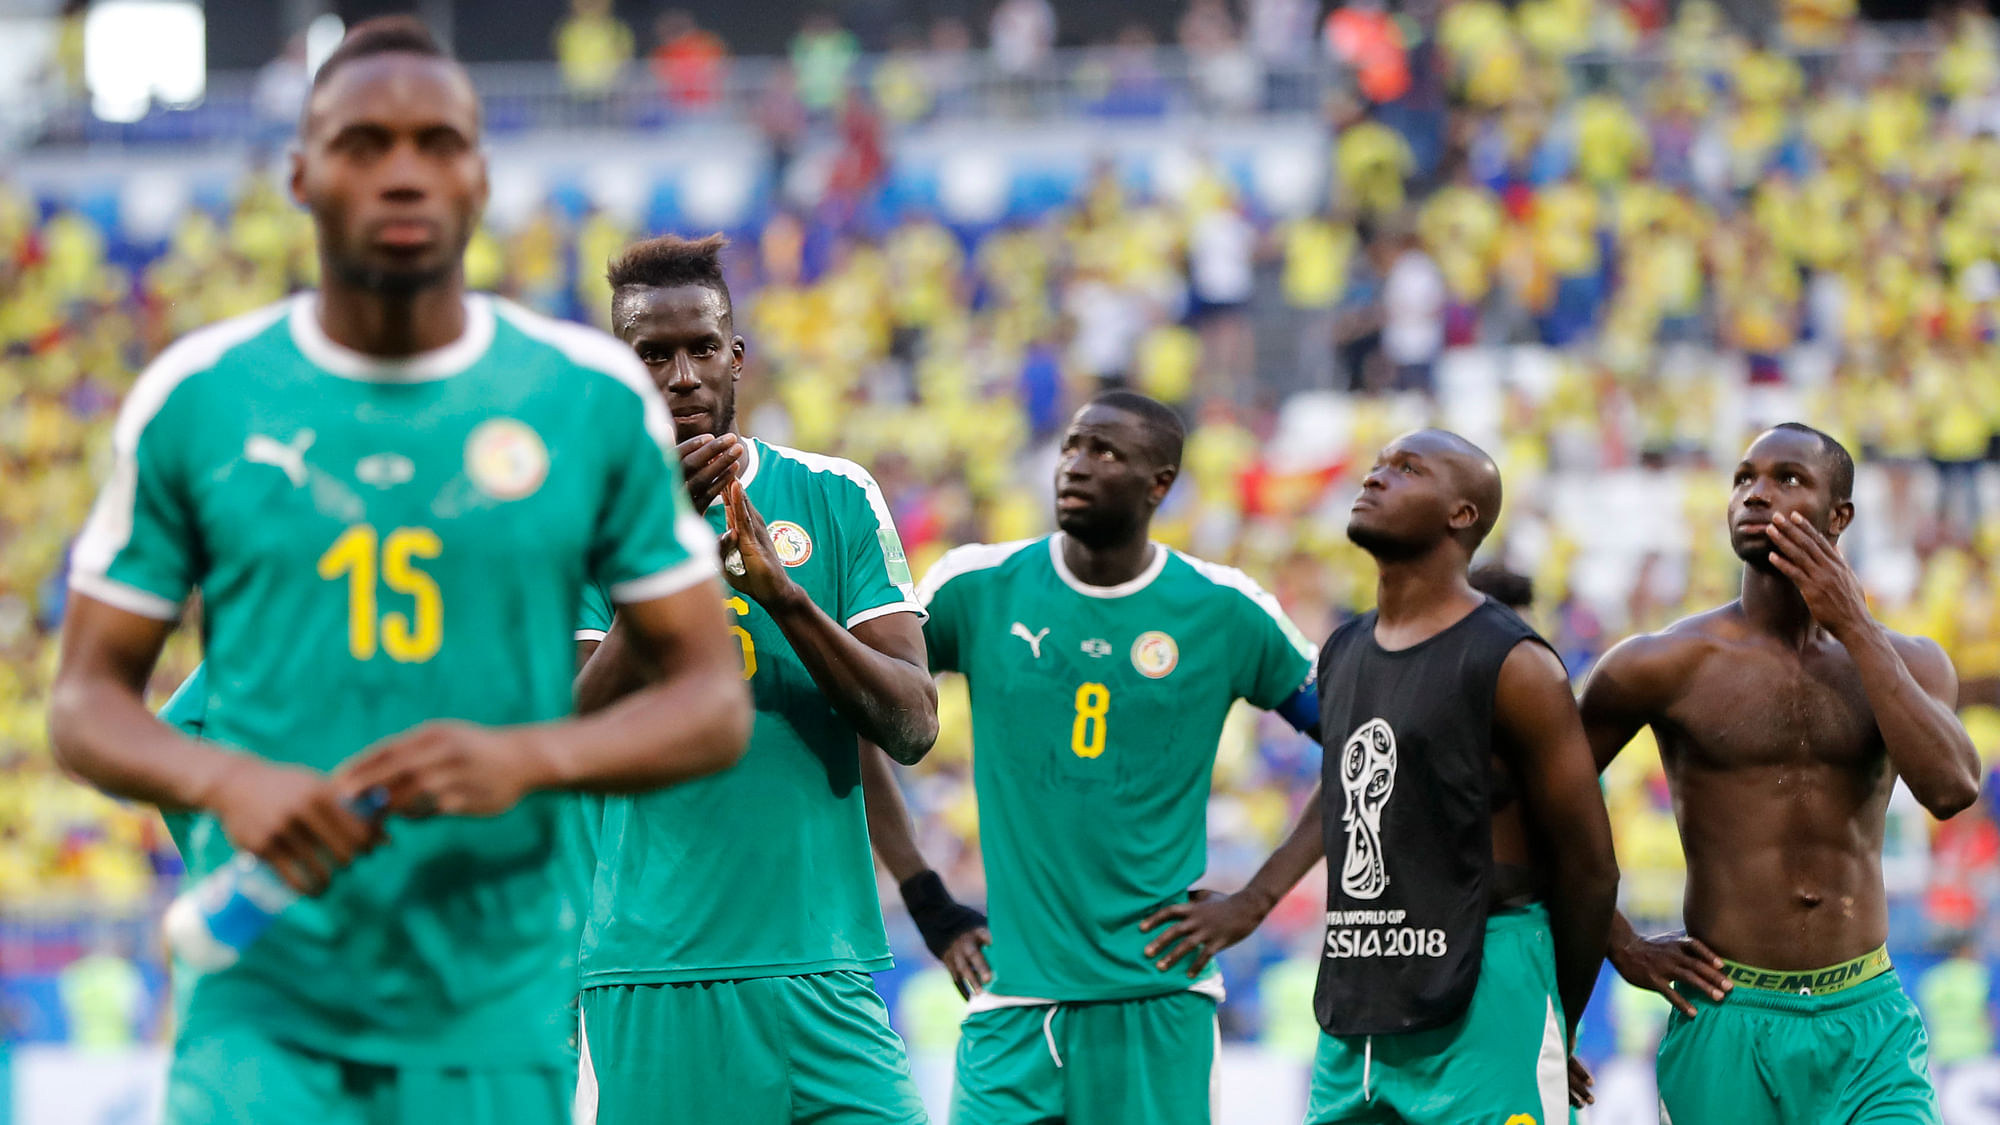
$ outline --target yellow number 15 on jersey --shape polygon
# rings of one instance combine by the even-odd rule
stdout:
[[[348,589],[348,635],[350,654],[357,660],[372,660],[379,646],[394,662],[419,664],[435,657],[442,643],[442,596],[434,579],[414,564],[414,559],[436,559],[443,549],[437,533],[425,528],[397,528],[382,539],[371,525],[359,524],[347,528],[318,560],[317,571],[322,580],[346,578]],[[390,591],[412,598],[412,613],[391,612],[377,615],[377,576]]]

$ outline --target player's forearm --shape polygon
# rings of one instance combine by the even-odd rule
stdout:
[[[634,646],[625,622],[619,617],[579,671],[573,687],[574,707],[579,715],[595,714],[640,689],[659,677],[658,670],[646,662]]]
[[[1952,709],[1923,689],[1879,624],[1855,636],[1841,638],[1858,668],[1890,761],[1917,800],[1938,819],[1946,819],[1969,807],[1979,796],[1980,765],[1977,751]]]
[[[1285,839],[1239,892],[1255,903],[1262,914],[1268,914],[1276,905],[1324,856],[1323,820],[1324,786],[1316,786],[1304,809]]]
[[[1618,873],[1606,847],[1604,857],[1596,857],[1591,850],[1578,848],[1575,856],[1557,859],[1551,872],[1553,888],[1548,901],[1559,995],[1562,1002],[1571,1039],[1591,996],[1611,938],[1616,912]]]
[[[51,695],[49,725],[52,751],[60,766],[112,796],[150,803],[166,809],[204,808],[219,779],[241,755],[216,745],[187,738],[149,712],[140,696],[127,685],[110,679],[65,675],[57,679]]]
[[[902,796],[889,759],[877,746],[864,741],[859,744],[860,768],[870,842],[877,857],[899,885],[928,869],[915,838],[914,822]]]
[[[936,688],[928,669],[876,650],[835,621],[801,592],[798,596],[765,607],[830,705],[863,739],[881,748],[891,759],[906,765],[920,761],[937,738]]]
[[[595,792],[633,792],[668,786],[728,769],[740,759],[751,725],[751,704],[742,679],[724,664],[674,670],[658,682],[628,694],[577,719],[543,728],[548,773],[534,787]],[[604,656],[608,643],[591,662],[594,667]],[[579,711],[583,710],[580,680]]]

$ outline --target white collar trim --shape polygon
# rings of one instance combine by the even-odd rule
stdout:
[[[747,489],[758,473],[761,463],[761,456],[758,440],[739,433],[739,438],[744,444],[746,448],[745,460],[737,480]],[[708,506],[711,511],[725,503],[719,494]]]
[[[483,295],[467,294],[465,300],[466,321],[464,330],[456,340],[439,348],[400,359],[387,359],[366,355],[333,341],[325,332],[317,316],[317,293],[308,291],[294,298],[288,321],[292,340],[306,358],[330,374],[357,381],[390,383],[435,381],[450,377],[468,369],[488,352],[495,334],[495,317],[490,301]]]
[[[1076,592],[1085,596],[1103,599],[1121,598],[1141,591],[1151,584],[1162,572],[1168,559],[1169,552],[1157,542],[1150,543],[1153,554],[1147,566],[1134,578],[1114,586],[1099,586],[1088,584],[1076,577],[1066,564],[1061,547],[1064,534],[1057,531],[1049,537],[1049,547],[1052,564],[1059,579]]]

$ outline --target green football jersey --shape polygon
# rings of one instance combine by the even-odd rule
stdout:
[[[1227,713],[1238,698],[1272,710],[1304,688],[1313,669],[1314,651],[1271,597],[1241,572],[1158,546],[1144,573],[1119,587],[1092,587],[1076,579],[1062,560],[1059,535],[1013,543],[962,547],[945,554],[925,577],[918,598],[931,615],[925,630],[933,668],[967,675],[971,695],[975,784],[993,944],[988,951],[994,996],[1064,1001],[1133,999],[1187,988],[1182,970],[1160,973],[1143,955],[1142,918],[1163,905],[1181,901],[1206,866],[1206,815],[1214,760]]]
[[[130,612],[171,620],[192,589],[203,592],[204,674],[175,707],[205,738],[276,760],[329,771],[377,741],[435,718],[505,725],[561,719],[571,712],[574,619],[586,584],[603,583],[619,601],[654,600],[714,576],[714,539],[682,498],[670,418],[637,359],[613,338],[480,295],[467,298],[467,329],[456,343],[400,362],[383,362],[338,346],[323,334],[309,294],[192,334],[161,354],[127,396],[114,430],[114,471],[73,551],[73,589]],[[185,1024],[249,1023],[277,1039],[340,1057],[381,1063],[452,1066],[560,1062],[567,1052],[577,927],[560,886],[558,810],[567,795],[535,794],[504,816],[392,822],[387,843],[340,874],[324,896],[296,904],[232,968],[193,980]],[[223,864],[231,850],[213,817],[175,817],[191,878]]]
[[[666,791],[604,798],[593,893],[580,950],[584,986],[754,978],[842,970],[877,971],[891,966],[870,848],[855,729],[834,711],[774,621],[756,602],[734,592],[727,600],[757,712],[748,748],[735,768]],[[765,520],[778,555],[814,603],[845,628],[896,613],[919,613],[903,551],[879,487],[859,465],[751,440],[742,479],[748,499]],[[601,601],[595,613],[578,618],[578,637],[601,636],[610,623]],[[726,529],[725,508],[718,500],[706,515],[715,535]]]

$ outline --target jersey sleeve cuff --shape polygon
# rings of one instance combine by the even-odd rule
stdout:
[[[181,614],[182,603],[112,579],[100,574],[73,572],[68,582],[71,590],[118,609],[152,619],[163,621],[177,621]]]
[[[715,560],[707,555],[696,555],[679,564],[651,575],[610,585],[608,593],[615,604],[633,604],[660,599],[681,592],[715,576],[719,572]]]
[[[909,613],[915,615],[920,623],[928,619],[928,612],[912,601],[902,600],[856,613],[845,621],[844,627],[849,630],[860,624],[898,613]]]
[[[608,630],[590,628],[579,628],[574,631],[573,639],[578,642],[589,641],[601,642],[606,638]]]

